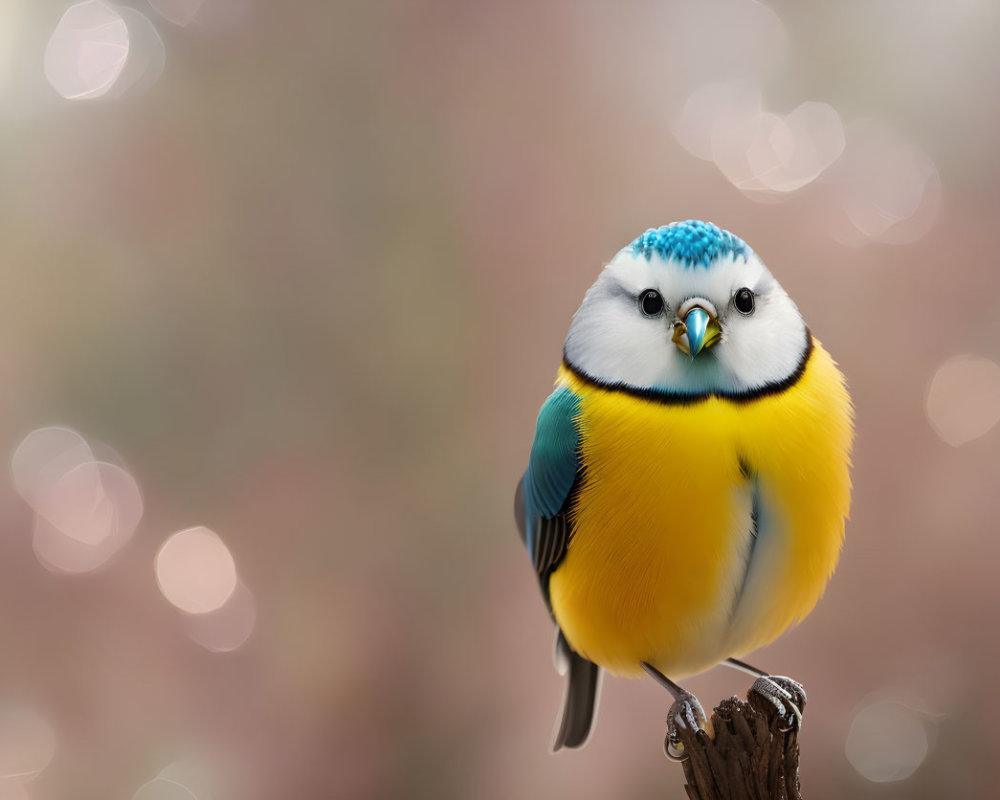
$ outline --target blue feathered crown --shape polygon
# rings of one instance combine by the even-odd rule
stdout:
[[[673,259],[689,267],[699,266],[706,267],[722,255],[742,256],[745,261],[753,251],[741,239],[711,223],[695,220],[688,220],[648,230],[632,242],[628,248],[633,254],[643,256],[648,260],[654,253],[665,259]]]

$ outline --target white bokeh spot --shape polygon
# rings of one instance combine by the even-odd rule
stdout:
[[[845,752],[848,760],[863,777],[875,783],[885,783],[903,780],[911,776],[924,761],[929,751],[930,742],[920,712],[899,702],[882,699],[863,708],[854,716],[845,743]]]
[[[33,549],[42,565],[56,573],[71,574],[88,572],[104,564],[130,540],[142,518],[143,502],[137,482],[122,466],[95,459],[93,449],[79,433],[66,427],[52,426],[31,431],[16,448],[11,458],[11,471],[15,488],[35,513],[33,533]]]
[[[229,550],[217,534],[206,527],[196,527],[181,531],[170,536],[160,549],[155,560],[156,578],[161,591],[167,600],[182,611],[193,614],[204,614],[218,610],[227,602],[237,587],[237,577],[235,563]]]
[[[784,116],[763,109],[760,87],[745,80],[704,85],[690,95],[674,121],[673,132],[679,143],[695,156],[712,161],[733,185],[754,199],[770,199],[795,191],[813,182],[841,156],[845,147],[844,127],[839,114],[831,105],[819,102],[804,102]]]
[[[957,447],[986,435],[1000,420],[1000,365],[990,359],[971,355],[961,355],[947,359],[936,371],[929,385],[926,398],[926,410],[928,419],[932,427],[941,439],[953,447]]]
[[[129,32],[124,17],[113,8],[100,0],[86,0],[69,7],[59,21],[46,47],[44,59],[44,72],[50,84],[63,97],[70,100],[93,99],[107,94],[121,75],[129,55]]]

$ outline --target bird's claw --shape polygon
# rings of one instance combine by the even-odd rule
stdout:
[[[804,687],[793,679],[783,676],[762,676],[756,680],[750,690],[749,699],[760,698],[776,711],[779,731],[785,732],[801,730],[803,713],[807,699]]]
[[[680,730],[705,730],[707,723],[705,713],[698,699],[691,693],[684,691],[675,700],[668,711],[667,724],[667,733],[664,743],[664,751],[667,758],[673,761],[680,762],[686,760],[687,756],[683,743],[679,734]]]

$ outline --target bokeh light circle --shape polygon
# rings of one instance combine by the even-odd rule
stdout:
[[[237,578],[234,560],[229,550],[217,534],[206,527],[195,527],[172,534],[162,546],[155,559],[156,578],[161,591],[167,600],[183,611],[193,614],[203,614],[215,611],[224,605],[236,589]]]
[[[47,80],[60,95],[71,100],[91,99],[103,96],[110,91],[122,73],[129,56],[130,42],[128,27],[122,15],[101,0],[86,0],[69,7],[59,21],[46,47],[44,58],[44,70]]]
[[[88,572],[105,563],[130,540],[142,517],[143,503],[139,487],[133,476],[120,466],[95,459],[93,449],[79,433],[66,427],[52,426],[31,431],[19,444],[11,457],[11,470],[15,488],[35,513],[33,548],[40,562],[50,571],[70,574]]]
[[[714,128],[712,134],[713,161],[734,186],[754,197],[760,194],[768,196],[795,191],[812,182],[839,158],[845,147],[844,131],[839,114],[827,103],[807,102],[801,104],[785,117],[762,109],[732,118]]]
[[[765,200],[795,191],[811,183],[840,158],[845,148],[844,127],[839,113],[829,104],[811,101],[802,103],[784,117],[763,109],[760,87],[746,80],[706,84],[694,91],[686,100],[673,124],[674,137],[693,155],[713,162],[733,185],[754,199]]]
[[[941,439],[952,446],[956,447],[984,436],[1000,421],[1000,365],[989,359],[970,355],[963,355],[949,358],[936,371],[929,385],[926,400],[927,417],[932,427]]]
[[[919,712],[899,702],[884,700],[870,704],[859,711],[852,721],[845,743],[845,752],[848,760],[861,775],[872,782],[881,783],[903,780],[911,776],[923,762],[929,752],[929,740],[923,721]]]
[[[134,478],[121,467],[101,461],[77,466],[53,486],[49,495],[41,497],[36,507],[33,548],[42,565],[55,572],[75,574],[91,571],[105,563],[129,541],[137,528],[143,513],[143,503],[140,490]]]

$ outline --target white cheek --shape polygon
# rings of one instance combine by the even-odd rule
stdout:
[[[716,356],[740,386],[754,388],[785,379],[795,371],[803,354],[806,343],[805,327],[793,303],[779,288],[774,288],[775,293],[766,304],[760,304],[752,316],[740,317],[738,312],[731,311],[726,322],[727,331]]]
[[[566,354],[570,361],[590,375],[614,383],[623,382],[638,386],[647,386],[654,382],[663,370],[665,361],[674,347],[669,338],[669,328],[665,317],[647,318],[618,298],[581,311],[575,318],[566,342]]]

